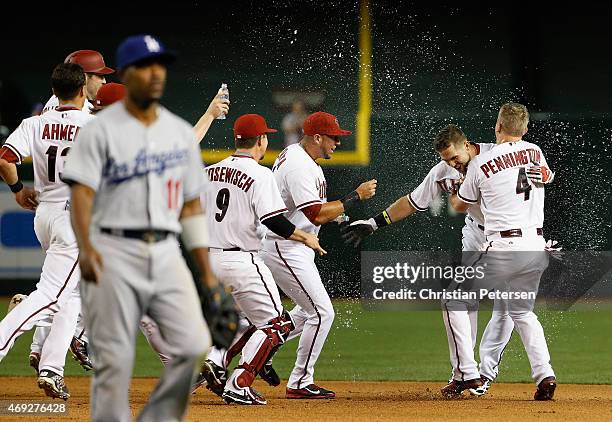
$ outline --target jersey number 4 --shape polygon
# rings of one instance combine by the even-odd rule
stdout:
[[[48,155],[48,178],[49,182],[56,182],[56,176],[57,158],[58,146],[51,146],[46,150],[46,155]],[[60,152],[60,157],[66,157],[71,147],[66,147]]]
[[[222,188],[218,193],[216,199],[216,204],[220,211],[214,215],[217,222],[221,222],[224,218],[227,212],[229,204],[230,196],[230,191],[226,188]]]
[[[524,193],[524,201],[530,200],[530,191],[532,190],[532,186],[529,183],[528,179],[526,175],[526,171],[524,167],[519,169],[516,187],[516,194]]]

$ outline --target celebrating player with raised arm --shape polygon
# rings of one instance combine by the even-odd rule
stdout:
[[[314,261],[314,252],[302,244],[270,232],[264,242],[263,257],[266,264],[271,270],[278,285],[297,305],[290,313],[296,327],[292,336],[301,333],[295,365],[287,384],[286,397],[291,399],[308,398],[334,398],[335,393],[314,384],[314,366],[321,351],[334,318],[334,311]],[[365,182],[341,200],[327,202],[326,183],[323,172],[316,159],[329,159],[340,144],[340,136],[348,136],[351,132],[340,128],[337,118],[329,113],[317,112],[307,117],[304,123],[304,136],[301,141],[286,148],[276,160],[272,169],[283,200],[288,209],[288,219],[297,227],[305,231],[318,233],[320,225],[334,220],[349,208],[359,202],[373,197],[376,189],[376,179]]]

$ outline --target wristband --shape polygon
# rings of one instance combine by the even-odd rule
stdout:
[[[341,200],[342,204],[343,202],[344,210],[348,210],[351,207],[358,203],[360,200],[359,193],[358,195],[357,191],[353,191],[346,196]]]
[[[374,221],[375,221],[378,227],[381,227],[392,224],[392,222],[386,210],[374,217]]]
[[[21,191],[23,188],[24,187],[21,181],[19,179],[15,184],[9,185],[8,185],[10,189],[13,193],[17,193]]]
[[[187,250],[190,251],[197,248],[203,248],[208,246],[209,241],[207,225],[207,220],[205,214],[202,213],[181,219],[180,222],[182,229],[181,237],[184,245]]]

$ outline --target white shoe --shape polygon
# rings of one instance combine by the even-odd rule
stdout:
[[[479,397],[485,395],[491,387],[492,381],[486,377],[485,376],[481,376],[482,384],[482,386],[473,389],[469,389],[469,391],[472,396],[476,396]]]

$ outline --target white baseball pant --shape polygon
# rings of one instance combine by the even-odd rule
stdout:
[[[277,241],[265,240],[261,254],[264,261],[274,275],[275,281],[287,296],[297,305],[290,313],[292,319],[295,325],[295,334],[301,332],[295,365],[288,380],[287,388],[298,389],[314,383],[314,367],[324,345],[325,341],[333,322],[335,314],[330,298],[322,282],[317,268],[314,262],[314,251],[300,243],[289,241]]]

